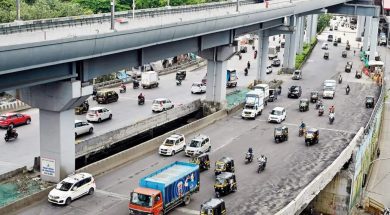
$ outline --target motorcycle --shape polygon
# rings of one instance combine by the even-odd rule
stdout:
[[[248,61],[247,66],[247,68],[250,69],[250,63]]]
[[[122,93],[126,93],[126,87],[121,87],[119,92]]]
[[[265,162],[263,161],[258,161],[258,166],[257,173],[259,173],[265,170],[266,164],[266,160]]]
[[[176,85],[179,86],[181,85],[181,80],[176,80]]]
[[[332,124],[333,124],[335,118],[333,113],[332,113],[330,114],[329,115],[329,123]]]
[[[133,89],[138,89],[139,87],[139,82],[135,80],[133,82]]]
[[[349,95],[350,89],[351,88],[346,88],[346,95]]]
[[[138,105],[143,105],[145,103],[145,99],[143,96],[142,98],[138,98]]]
[[[322,102],[320,101],[319,100],[316,104],[316,108],[317,110],[321,107],[319,106],[322,106]]]
[[[249,69],[245,68],[244,73],[245,76],[249,75],[248,74],[248,70]]]
[[[324,114],[324,110],[323,109],[319,109],[318,115],[321,116]]]
[[[253,154],[248,152],[247,152],[245,156],[245,163],[247,164],[252,162],[253,160]]]
[[[305,132],[305,128],[300,127],[299,130],[299,137],[303,136]]]
[[[7,132],[5,135],[4,140],[7,142],[11,140],[13,140],[17,139],[18,135],[19,134],[15,131],[17,130],[12,130],[12,131],[9,136]]]
[[[340,85],[342,82],[342,77],[339,77],[338,82]]]

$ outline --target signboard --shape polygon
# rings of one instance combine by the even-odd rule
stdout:
[[[47,158],[41,158],[41,174],[46,176],[55,177],[55,160]]]

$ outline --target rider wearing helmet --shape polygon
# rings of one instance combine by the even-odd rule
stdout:
[[[138,101],[139,100],[145,99],[144,95],[141,93],[140,93],[138,97]]]
[[[304,122],[302,120],[301,123],[300,128],[304,129],[305,127],[306,129],[306,126]]]

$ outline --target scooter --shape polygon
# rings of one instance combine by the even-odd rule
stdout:
[[[176,84],[177,86],[181,86],[181,80],[176,80]]]
[[[12,140],[16,140],[18,136],[18,132],[17,134],[16,130],[13,130],[9,136],[6,132],[4,139],[7,143],[9,141]]]
[[[351,88],[346,88],[346,95],[349,95],[350,89]]]
[[[119,92],[122,93],[126,93],[126,87],[121,87]]]
[[[323,109],[319,109],[318,116],[322,116],[324,114],[324,110]]]
[[[248,152],[247,152],[245,156],[245,163],[247,164],[252,162],[253,160],[253,154]]]
[[[299,137],[303,136],[305,132],[305,128],[300,127],[299,130]]]
[[[244,73],[245,76],[248,76],[248,70],[249,69],[245,68]]]
[[[145,101],[145,98],[139,98],[138,101],[138,105],[144,105]]]
[[[266,162],[262,161],[258,161],[258,166],[257,173],[259,173],[265,170]]]
[[[338,82],[340,85],[342,82],[342,78],[340,76]]]
[[[334,120],[335,119],[334,114],[330,113],[332,114],[329,114],[329,123],[332,124],[333,124]]]

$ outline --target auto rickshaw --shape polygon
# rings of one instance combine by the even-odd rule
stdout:
[[[350,45],[348,43],[346,46],[346,50],[350,50]]]
[[[228,214],[226,212],[225,203],[223,199],[212,198],[205,202],[206,203],[201,204],[201,208],[200,215],[224,215]]]
[[[307,99],[301,99],[299,103],[299,111],[301,112],[308,111],[309,109],[309,100]]]
[[[305,142],[306,146],[309,146],[313,144],[317,144],[319,141],[319,130],[315,128],[311,128],[307,130],[305,134]]]
[[[235,169],[234,166],[234,160],[232,158],[228,157],[222,157],[222,158],[217,161],[216,160],[215,167],[215,174],[216,176],[224,172],[229,172],[234,173]]]
[[[278,93],[276,89],[269,89],[269,97],[268,101],[271,102],[273,102],[278,99],[277,98]]]
[[[283,141],[287,141],[288,139],[288,128],[286,126],[282,126],[280,127],[276,127],[274,130],[274,138],[276,143],[283,142]]]
[[[362,76],[362,71],[356,70],[355,77],[355,78],[360,79]]]
[[[336,38],[333,43],[334,46],[338,46],[338,43]]]
[[[193,156],[190,160],[190,162],[195,164],[199,165],[200,172],[201,171],[210,169],[210,162],[209,155],[208,153],[204,153],[202,154],[197,156]]]
[[[318,100],[319,96],[319,92],[317,91],[312,91],[311,94],[310,100],[312,103],[316,103]]]
[[[337,43],[341,43],[341,37],[338,37],[337,39]]]
[[[345,58],[347,57],[347,51],[342,51],[342,57]]]
[[[236,175],[230,172],[223,172],[216,177],[216,180],[214,186],[216,197],[218,198],[222,195],[226,195],[237,190],[237,184],[235,176]]]
[[[88,100],[85,100],[81,105],[75,108],[75,114],[80,115],[88,112],[89,108],[89,105]]]
[[[366,108],[374,108],[374,97],[372,96],[367,96],[366,99],[365,104]]]
[[[329,58],[329,52],[325,52],[323,58],[328,60]]]
[[[181,71],[176,72],[176,80],[182,81],[180,80],[185,80],[186,76],[186,71],[185,70],[181,70]]]
[[[350,62],[347,62],[346,66],[345,67],[345,72],[350,73],[352,68],[352,61],[350,65]]]

